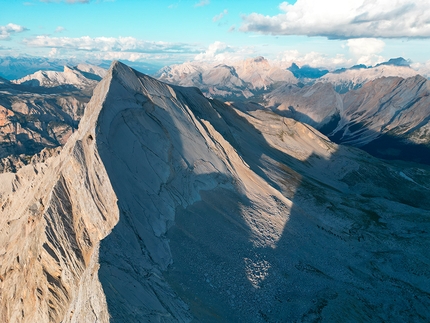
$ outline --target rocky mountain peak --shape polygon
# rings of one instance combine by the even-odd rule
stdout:
[[[401,66],[410,67],[410,65],[409,61],[408,61],[402,57],[397,57],[399,58],[393,58],[389,59],[389,61],[378,64],[376,66],[384,65]]]

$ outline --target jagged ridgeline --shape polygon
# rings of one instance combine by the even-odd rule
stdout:
[[[118,62],[114,62],[105,77],[97,86],[76,132],[72,134],[59,154],[23,167],[16,172],[0,174],[0,322],[351,322],[360,321],[383,322],[427,322],[430,317],[429,193],[430,171],[428,166],[381,161],[355,148],[336,145],[312,127],[267,110],[241,111],[231,104],[205,98],[198,89],[168,85],[140,73]]]

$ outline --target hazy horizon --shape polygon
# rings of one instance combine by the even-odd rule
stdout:
[[[430,67],[429,45],[430,29],[430,4],[424,1],[399,0],[394,3],[384,0],[371,2],[356,0],[347,2],[335,0],[320,1],[302,0],[282,2],[278,0],[260,1],[192,0],[147,1],[95,0],[31,0],[27,1],[2,1],[2,14],[0,18],[0,56],[30,56],[83,61],[96,60],[122,60],[161,66],[190,61],[216,62],[236,60],[259,56],[287,65],[293,62],[304,65],[334,69],[358,64],[373,65],[397,57],[402,57],[410,61],[414,68]]]

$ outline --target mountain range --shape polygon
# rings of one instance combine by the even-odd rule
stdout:
[[[23,55],[15,57],[11,56],[0,57],[0,77],[10,80],[16,80],[39,71],[55,71],[59,72],[63,71],[64,66],[75,66],[81,64],[96,66],[107,70],[112,62],[108,60],[103,60],[83,62],[75,59],[62,59],[43,57],[38,57]],[[152,74],[158,71],[163,66],[140,62],[124,61],[129,65],[140,71],[148,74]]]
[[[70,136],[76,129],[94,88],[106,71],[100,68],[87,65],[79,65],[75,67],[64,67],[64,72],[50,71],[38,71],[21,79],[9,81],[3,78],[0,84],[0,171],[14,170],[30,162],[33,155],[38,153],[45,149],[43,155],[51,155],[47,150],[64,145]]]
[[[0,320],[6,322],[353,322],[428,322],[430,315],[429,193],[430,168],[425,159],[399,162],[379,159],[360,149],[392,136],[399,142],[412,142],[424,150],[429,141],[428,80],[421,76],[369,78],[366,83],[343,92],[327,81],[304,83],[289,70],[274,67],[261,56],[234,66],[185,64],[162,69],[156,79],[115,61],[107,72],[87,65],[64,68],[64,72],[40,72],[14,81],[0,80],[0,121],[2,157],[11,159],[26,156],[19,166],[6,168],[0,174]],[[48,126],[54,121],[62,124],[57,128]],[[386,65],[363,69],[371,72]],[[396,157],[408,155],[402,148]]]
[[[249,98],[262,91],[270,88],[279,83],[284,82],[296,84],[298,81],[290,71],[274,66],[261,56],[253,59],[249,59],[231,65],[221,64],[213,64],[197,62],[191,62],[175,65],[165,67],[156,73],[155,77],[162,81],[183,86],[193,86],[197,87],[207,96],[222,99],[232,99],[237,100],[243,98]]]
[[[343,94],[337,93],[331,83],[318,83],[300,88],[296,86],[288,85],[283,86],[265,95],[265,105],[277,113],[306,123],[320,130],[335,142],[359,147],[379,157],[391,159],[403,159],[430,164],[430,144],[428,135],[430,124],[430,103],[429,99],[430,81],[419,75],[407,78],[395,77],[383,77],[368,82],[359,89],[350,91]]]

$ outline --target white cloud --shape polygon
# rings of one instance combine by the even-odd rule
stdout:
[[[215,16],[214,16],[212,20],[215,22],[219,21],[220,20],[226,15],[228,14],[228,10],[226,9],[224,9],[221,13]]]
[[[49,55],[57,57],[73,57],[83,59],[118,59],[134,61],[144,60],[159,61],[168,64],[175,63],[192,59],[197,54],[203,50],[195,44],[145,41],[131,37],[96,37],[94,38],[87,36],[77,38],[65,37],[52,37],[47,35],[24,39],[23,43],[29,47],[33,48],[44,55]]]
[[[253,32],[276,35],[294,35],[323,36],[334,39],[363,38],[371,38],[430,37],[430,2],[426,0],[331,0],[320,1],[310,0],[298,0],[293,5],[286,2],[281,3],[279,7],[284,13],[273,16],[267,16],[257,13],[243,16],[243,23],[240,30],[246,32]]]
[[[55,29],[55,33],[60,33],[66,30],[65,29],[65,28],[61,26],[59,26]]]
[[[59,54],[59,49],[57,48],[52,48],[48,55],[50,57],[57,57]]]
[[[359,38],[355,39],[350,39],[346,42],[350,52],[357,60],[357,64],[373,65],[385,61],[384,57],[379,55],[383,50],[385,46],[385,42],[379,39],[371,38]]]
[[[9,40],[11,34],[23,32],[27,30],[29,30],[28,29],[22,26],[16,24],[10,23],[5,26],[0,26],[0,40]]]
[[[334,56],[330,56],[322,53],[317,52],[301,53],[297,50],[289,50],[283,52],[276,56],[272,53],[266,52],[263,56],[271,60],[271,63],[280,67],[285,68],[289,68],[293,62],[300,66],[308,65],[312,67],[325,68],[332,70],[342,67],[355,65],[355,60],[346,57],[342,54],[338,54]],[[262,48],[250,47],[236,47],[220,41],[216,41],[208,46],[206,50],[195,56],[194,60],[210,63],[222,63],[231,64],[247,58],[254,57],[262,55]]]
[[[194,7],[200,7],[205,6],[210,4],[210,0],[200,0],[199,2],[194,5]]]
[[[27,46],[34,47],[65,48],[86,51],[107,51],[153,53],[159,53],[163,52],[170,53],[174,53],[189,52],[194,53],[198,51],[194,46],[184,43],[154,42],[140,40],[133,37],[120,37],[116,38],[112,37],[93,37],[85,36],[76,38],[64,37],[36,36],[38,37],[27,39],[23,41]]]
[[[209,45],[208,49],[203,53],[198,54],[195,58],[195,60],[209,61],[216,60],[222,60],[224,59],[220,57],[223,57],[228,53],[234,52],[233,48],[228,45],[225,43],[218,41],[217,41],[210,45]]]
[[[225,43],[217,41],[209,45],[207,49],[194,57],[194,60],[198,61],[213,62],[226,62],[230,63],[236,61],[241,60],[245,58],[258,56],[253,47],[233,47]]]
[[[415,63],[411,64],[411,67],[416,70],[422,75],[428,78],[430,77],[430,60],[424,63]]]
[[[353,61],[347,58],[341,54],[337,54],[336,56],[332,57],[322,53],[316,52],[311,52],[303,54],[296,50],[289,50],[282,53],[275,61],[281,66],[285,68],[290,67],[292,63],[296,63],[298,66],[302,66],[306,65],[317,68],[326,68],[332,70],[340,67],[349,66],[353,65]]]

